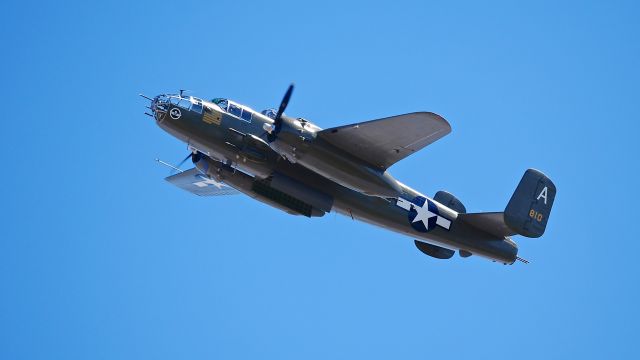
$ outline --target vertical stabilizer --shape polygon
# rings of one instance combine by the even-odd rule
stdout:
[[[508,227],[517,233],[524,236],[536,238],[543,235],[547,224],[556,193],[556,188],[554,184],[548,177],[538,170],[532,169],[528,169],[523,176],[508,204],[504,212],[504,220]]]

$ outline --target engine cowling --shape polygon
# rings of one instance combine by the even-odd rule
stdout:
[[[306,120],[301,118],[295,119],[285,116],[284,111],[289,103],[294,87],[292,83],[288,88],[281,102],[277,112],[267,110],[262,113],[274,119],[273,124],[265,123],[264,128],[268,133],[267,138],[269,145],[273,150],[293,163],[298,163],[322,176],[348,188],[368,195],[391,198],[398,197],[402,191],[399,183],[383,169],[374,168],[358,159],[352,154],[316,137],[317,132],[322,130]]]
[[[315,132],[320,129],[313,124],[305,120],[291,118],[283,115],[278,128],[273,128],[268,137],[270,147],[279,154],[291,162],[294,163],[298,162],[298,158],[299,154],[304,154],[306,149],[315,137]]]
[[[277,136],[271,136],[269,146],[275,151],[289,161],[303,166],[324,177],[350,189],[369,195],[383,197],[397,197],[402,191],[396,180],[388,172],[375,169],[348,153],[316,137],[316,133],[321,129],[308,121],[301,119],[294,119],[283,116]]]

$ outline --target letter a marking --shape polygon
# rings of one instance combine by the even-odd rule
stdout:
[[[545,186],[539,195],[538,194],[537,200],[540,200],[541,197],[544,198],[544,203],[546,206],[547,202],[547,186]]]

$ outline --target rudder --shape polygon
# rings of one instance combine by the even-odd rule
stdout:
[[[504,212],[504,220],[507,226],[517,233],[527,237],[537,238],[544,234],[556,193],[556,188],[554,184],[546,175],[539,171],[534,169],[528,169],[524,174],[509,202]]]

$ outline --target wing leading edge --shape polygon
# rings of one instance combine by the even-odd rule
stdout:
[[[451,132],[451,126],[445,119],[435,113],[425,112],[412,113],[326,129],[319,132],[318,137],[376,167],[385,170],[395,163],[430,144],[443,137]]]

